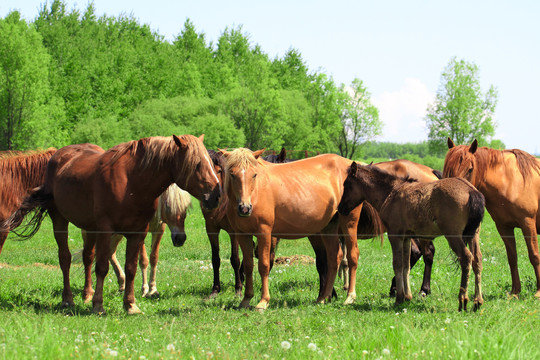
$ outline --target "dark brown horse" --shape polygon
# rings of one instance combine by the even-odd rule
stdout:
[[[178,137],[151,137],[118,145],[106,151],[95,145],[87,144],[67,146],[57,151],[48,164],[45,184],[28,196],[8,223],[9,231],[18,226],[28,212],[38,209],[30,224],[29,237],[37,231],[46,212],[50,214],[59,251],[60,264],[64,277],[63,305],[72,306],[73,300],[69,280],[71,257],[67,242],[69,222],[88,232],[83,253],[83,262],[88,270],[96,252],[96,289],[92,300],[94,313],[103,313],[103,282],[109,268],[110,243],[112,234],[121,234],[127,238],[125,271],[126,275],[126,286],[124,294],[124,307],[129,314],[140,313],[139,308],[135,305],[134,284],[138,257],[152,218],[156,210],[158,196],[173,182],[199,199],[209,208],[217,206],[220,193],[220,183],[201,139],[190,135]],[[90,284],[85,284],[82,297],[92,291]]]
[[[459,310],[466,310],[468,299],[467,289],[471,264],[475,275],[475,287],[474,310],[478,309],[483,302],[481,290],[481,281],[482,259],[479,244],[479,232],[484,213],[484,196],[467,181],[462,179],[444,179],[428,183],[421,183],[410,179],[397,177],[373,166],[362,166],[353,162],[344,183],[344,192],[338,210],[342,214],[346,215],[364,201],[370,202],[378,211],[387,231],[393,254],[393,265],[396,278],[396,305],[412,298],[409,283],[410,259],[410,238],[417,237],[432,241],[436,236],[444,235],[452,249],[456,254],[461,265],[462,274],[459,295]],[[471,251],[466,247],[470,243]]]
[[[536,280],[536,290],[535,297],[540,298],[540,258],[538,246],[537,234],[540,229],[540,160],[519,149],[505,150],[497,150],[485,147],[479,147],[475,139],[470,146],[464,145],[455,146],[452,140],[448,138],[448,151],[445,160],[443,173],[445,177],[462,177],[468,180],[482,192],[486,199],[486,208],[495,222],[498,231],[505,245],[512,279],[512,287],[510,295],[517,297],[521,291],[521,286],[517,263],[517,255],[514,228],[518,228],[522,230],[527,247],[530,261],[534,269]]]
[[[29,194],[31,190],[43,184],[45,177],[45,173],[48,161],[56,151],[53,147],[43,151],[30,151],[26,152],[8,151],[0,153],[0,197],[1,201],[0,208],[0,222],[5,221],[18,209],[25,197]],[[0,232],[0,254],[8,234],[8,232]]]

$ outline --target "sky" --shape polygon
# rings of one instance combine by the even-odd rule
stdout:
[[[270,1],[250,0],[175,0],[93,0],[97,15],[117,16],[130,15],[171,41],[180,33],[186,20],[190,19],[199,33],[204,33],[207,40],[215,43],[226,28],[241,28],[253,45],[257,44],[272,58],[281,57],[291,48],[297,49],[310,70],[327,73],[338,84],[350,84],[354,78],[362,79],[372,95],[372,101],[378,107],[384,127],[379,141],[416,142],[427,140],[427,131],[424,120],[428,104],[433,103],[437,91],[441,83],[441,73],[453,57],[478,65],[481,88],[485,93],[492,84],[498,91],[498,102],[495,114],[497,126],[494,138],[502,140],[508,148],[519,148],[534,154],[540,154],[540,116],[537,106],[540,102],[540,0],[491,1],[477,0],[436,1],[418,0],[397,1],[333,0],[274,0]],[[0,16],[4,17],[12,10],[18,10],[27,21],[34,21],[44,1],[39,0],[0,0]],[[84,12],[90,2],[65,0],[68,10],[78,9]]]

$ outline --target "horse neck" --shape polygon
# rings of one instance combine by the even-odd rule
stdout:
[[[364,196],[366,201],[370,203],[373,207],[379,211],[390,194],[400,183],[397,179],[389,175],[387,176],[383,176],[379,178],[370,177],[360,180],[364,189]]]

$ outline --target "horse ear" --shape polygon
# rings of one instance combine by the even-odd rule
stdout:
[[[453,141],[449,136],[447,139],[448,149],[450,149],[454,147],[455,147],[455,145]]]
[[[469,148],[469,152],[472,154],[474,154],[476,151],[478,146],[478,142],[477,139],[474,139],[474,140]]]
[[[254,155],[255,159],[258,159],[262,154],[265,150],[266,149],[260,149],[262,150],[258,150],[254,152],[253,153],[253,157]]]
[[[224,149],[218,149],[218,152],[226,158],[230,155],[230,152],[229,152]]]
[[[199,139],[202,143],[204,139],[204,134],[201,134],[199,137]]]
[[[187,147],[188,144],[184,137],[179,137],[175,135],[173,135],[173,138],[175,142],[180,148],[184,148]]]
[[[278,158],[280,162],[284,162],[286,158],[286,151],[284,147],[283,146],[278,156]]]
[[[357,167],[358,169],[357,163],[353,161],[351,165],[351,171],[353,174],[357,172]]]

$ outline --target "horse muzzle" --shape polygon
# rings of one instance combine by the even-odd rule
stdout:
[[[339,203],[338,208],[338,213],[339,213],[346,216],[350,214],[351,210],[343,201]]]
[[[171,237],[173,244],[175,247],[179,247],[183,246],[187,238],[186,234],[183,232],[180,232],[176,233],[171,233]]]
[[[242,217],[249,217],[252,213],[252,208],[253,210],[252,204],[245,204],[241,203],[238,207],[238,215]]]
[[[212,191],[203,195],[203,199],[202,203],[205,209],[211,210],[217,207],[219,203],[219,199],[221,195],[221,191],[219,186],[216,186]]]

